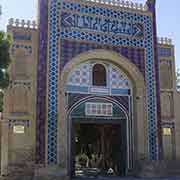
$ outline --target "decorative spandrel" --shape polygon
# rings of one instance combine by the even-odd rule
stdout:
[[[116,68],[113,67],[111,71],[111,75],[110,73],[111,79],[111,87],[115,89],[123,88],[124,89],[130,89],[131,87],[130,82],[127,76]]]
[[[87,62],[87,64],[82,64],[77,67],[74,71],[72,71],[68,79],[68,85],[83,86],[88,86],[90,83],[90,66]]]
[[[106,64],[100,61],[96,61],[92,62],[88,61],[88,62],[81,64],[75,68],[75,69],[70,72],[67,82],[67,92],[76,92],[91,93],[95,94],[100,93],[107,94],[111,94],[115,95],[124,94],[128,95],[129,91],[131,91],[131,84],[130,80],[122,70],[115,66],[111,64]],[[103,85],[105,86],[98,86],[94,85],[93,80],[93,67],[100,63],[103,64],[103,68],[104,66],[106,70],[105,77],[105,81],[108,82]],[[101,78],[100,76],[95,79]],[[117,90],[116,92],[112,90]]]

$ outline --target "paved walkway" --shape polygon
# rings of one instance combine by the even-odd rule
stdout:
[[[179,177],[173,176],[175,177],[171,177],[157,178],[142,178],[128,177],[123,178],[117,177],[104,177],[92,178],[94,177],[90,178],[75,178],[72,180],[180,180],[180,177]]]

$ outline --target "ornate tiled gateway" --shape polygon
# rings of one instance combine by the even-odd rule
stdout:
[[[9,20],[8,30],[12,35],[14,41],[11,49],[11,53],[15,60],[10,67],[10,85],[6,93],[2,125],[1,175],[6,175],[14,172],[13,169],[25,164],[24,173],[30,167],[31,171],[35,172],[36,177],[69,178],[83,172],[87,174],[87,169],[96,168],[101,175],[105,175],[109,172],[117,176],[123,176],[131,173],[140,174],[146,173],[151,166],[151,174],[157,175],[157,169],[159,174],[171,171],[166,169],[172,160],[179,162],[180,155],[178,149],[180,145],[177,141],[179,135],[176,131],[180,117],[176,107],[180,101],[176,91],[175,82],[174,48],[169,39],[165,38],[157,38],[155,0],[148,0],[144,5],[128,1],[114,0],[39,0],[39,20],[38,25],[30,21]],[[31,167],[22,159],[18,160],[23,152],[31,152]],[[81,163],[82,157],[85,158],[86,163]],[[85,136],[87,141],[82,141]]]

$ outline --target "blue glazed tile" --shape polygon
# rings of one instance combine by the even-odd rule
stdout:
[[[50,35],[49,64],[50,68],[49,73],[49,82],[52,82],[49,86],[49,96],[53,94],[53,98],[49,98],[48,103],[48,133],[57,138],[57,107],[56,107],[58,98],[57,87],[59,71],[59,61],[58,63],[59,45],[60,39],[63,40],[65,39],[77,41],[77,40],[82,41],[106,45],[110,44],[114,46],[126,46],[140,48],[145,48],[146,52],[146,72],[145,72],[147,80],[146,83],[147,89],[148,123],[149,155],[149,159],[153,160],[157,159],[157,123],[156,106],[155,79],[154,75],[155,71],[154,69],[153,52],[153,37],[151,24],[151,19],[150,17],[132,12],[121,12],[107,8],[104,8],[96,6],[92,6],[82,5],[77,3],[71,2],[63,2],[62,5],[63,12],[67,11],[85,14],[88,19],[92,17],[88,15],[102,16],[111,18],[126,19],[133,21],[137,21],[144,25],[144,39],[138,38],[135,36],[131,38],[127,36],[116,36],[112,33],[104,34],[97,32],[93,32],[81,31],[77,28],[59,28],[59,11],[61,7],[61,3],[54,0],[52,0],[50,10]],[[53,139],[48,137],[48,163],[57,163],[57,149],[56,138]],[[68,20],[72,20],[72,16],[71,18]],[[53,126],[50,125],[53,123]]]

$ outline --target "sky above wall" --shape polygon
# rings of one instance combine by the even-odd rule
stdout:
[[[164,0],[156,0],[157,2],[156,8],[157,10],[157,16],[158,32],[158,36],[161,37],[167,37],[172,39],[175,46],[176,66],[176,68],[180,68],[180,8],[179,10],[180,4],[180,0],[170,0],[172,1]],[[2,7],[2,15],[0,18],[0,30],[6,30],[6,26],[8,21],[8,19],[12,18],[12,17],[16,19],[16,18],[28,20],[32,20],[37,19],[37,0],[0,0],[0,4]],[[145,0],[131,0],[134,2],[145,3]]]

